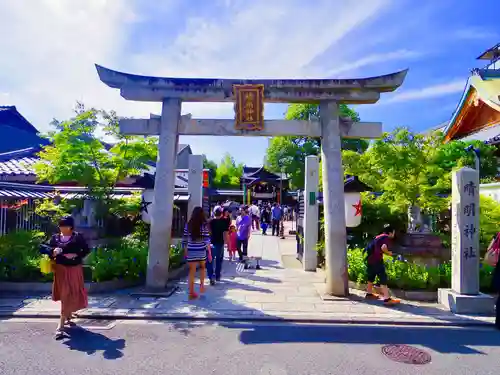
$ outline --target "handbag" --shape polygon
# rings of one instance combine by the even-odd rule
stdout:
[[[488,249],[485,255],[484,259],[484,263],[485,263],[493,267],[497,265],[499,260],[500,254],[500,238],[499,234],[497,234],[494,240]]]
[[[52,264],[52,260],[46,255],[45,256],[44,254],[40,260],[40,269],[41,273],[45,274],[49,274],[53,272]]]

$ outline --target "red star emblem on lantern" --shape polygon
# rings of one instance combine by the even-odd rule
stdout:
[[[356,216],[361,216],[362,212],[362,206],[361,201],[358,201],[356,204],[352,205],[355,209],[356,210],[355,215]]]

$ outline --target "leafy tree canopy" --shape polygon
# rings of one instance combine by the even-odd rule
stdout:
[[[412,205],[416,205],[429,212],[439,212],[447,208],[449,204],[449,199],[446,195],[451,191],[451,174],[454,169],[466,166],[474,166],[474,157],[471,152],[467,152],[465,148],[471,144],[480,149],[481,156],[481,178],[490,179],[497,174],[497,163],[493,147],[474,141],[470,142],[454,141],[447,143],[443,143],[443,134],[438,132],[428,135],[415,134],[405,128],[399,128],[390,133],[386,133],[379,139],[373,142],[372,146],[364,153],[360,154],[349,150],[343,151],[343,161],[345,173],[357,176],[376,191],[383,192],[381,199],[398,210],[405,210]]]
[[[269,169],[277,174],[282,171],[289,176],[291,185],[296,188],[303,188],[304,184],[304,178],[305,158],[310,155],[319,155],[321,146],[319,138],[292,136],[281,136],[277,137],[273,137],[266,152],[266,162]],[[290,104],[285,115],[285,119],[290,120],[310,120],[319,118],[319,106],[316,104]],[[364,140],[342,139],[342,148],[344,149],[362,152],[368,148],[368,142]],[[353,121],[359,121],[359,114],[345,104],[339,105],[340,117],[349,118]]]
[[[136,136],[126,136],[119,133],[118,120],[116,113],[92,108],[87,110],[80,102],[75,111],[75,116],[65,121],[60,122],[55,120],[53,124],[57,130],[47,134],[52,143],[39,153],[40,161],[34,165],[39,182],[46,182],[56,184],[74,182],[87,187],[89,196],[94,198],[107,199],[118,182],[130,176],[137,175],[146,170],[150,161],[156,160],[157,144],[155,139]],[[100,132],[117,141],[113,144],[106,144],[97,136]]]
[[[229,188],[238,189],[240,186],[240,178],[243,173],[243,164],[237,164],[234,159],[230,154],[225,154],[218,166],[216,168],[215,176],[213,180],[214,186],[220,188]]]

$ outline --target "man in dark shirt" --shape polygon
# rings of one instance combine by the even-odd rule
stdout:
[[[230,221],[222,215],[222,209],[218,208],[214,212],[215,217],[210,222],[210,226],[212,250],[212,262],[208,262],[207,265],[208,276],[210,280],[211,285],[215,285],[215,281],[220,281],[222,264],[224,255],[224,244],[227,243],[227,234],[230,225]],[[214,262],[215,264],[215,278],[214,275]]]
[[[399,303],[401,301],[391,298],[390,296],[387,284],[387,276],[383,259],[383,255],[386,254],[392,257],[392,253],[389,251],[388,246],[391,240],[395,235],[395,230],[390,225],[386,225],[382,234],[376,236],[367,248],[367,282],[368,280],[366,299],[379,299],[378,295],[373,293],[373,285],[377,277],[378,277],[383,293],[384,303],[388,305]]]

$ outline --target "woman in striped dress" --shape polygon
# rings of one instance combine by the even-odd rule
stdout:
[[[184,253],[189,266],[189,300],[195,299],[199,296],[194,292],[194,282],[197,266],[200,265],[200,293],[204,293],[204,284],[206,268],[205,263],[207,259],[211,263],[211,256],[210,235],[206,218],[202,207],[195,207],[193,211],[190,219],[186,225],[184,231],[183,241]]]

